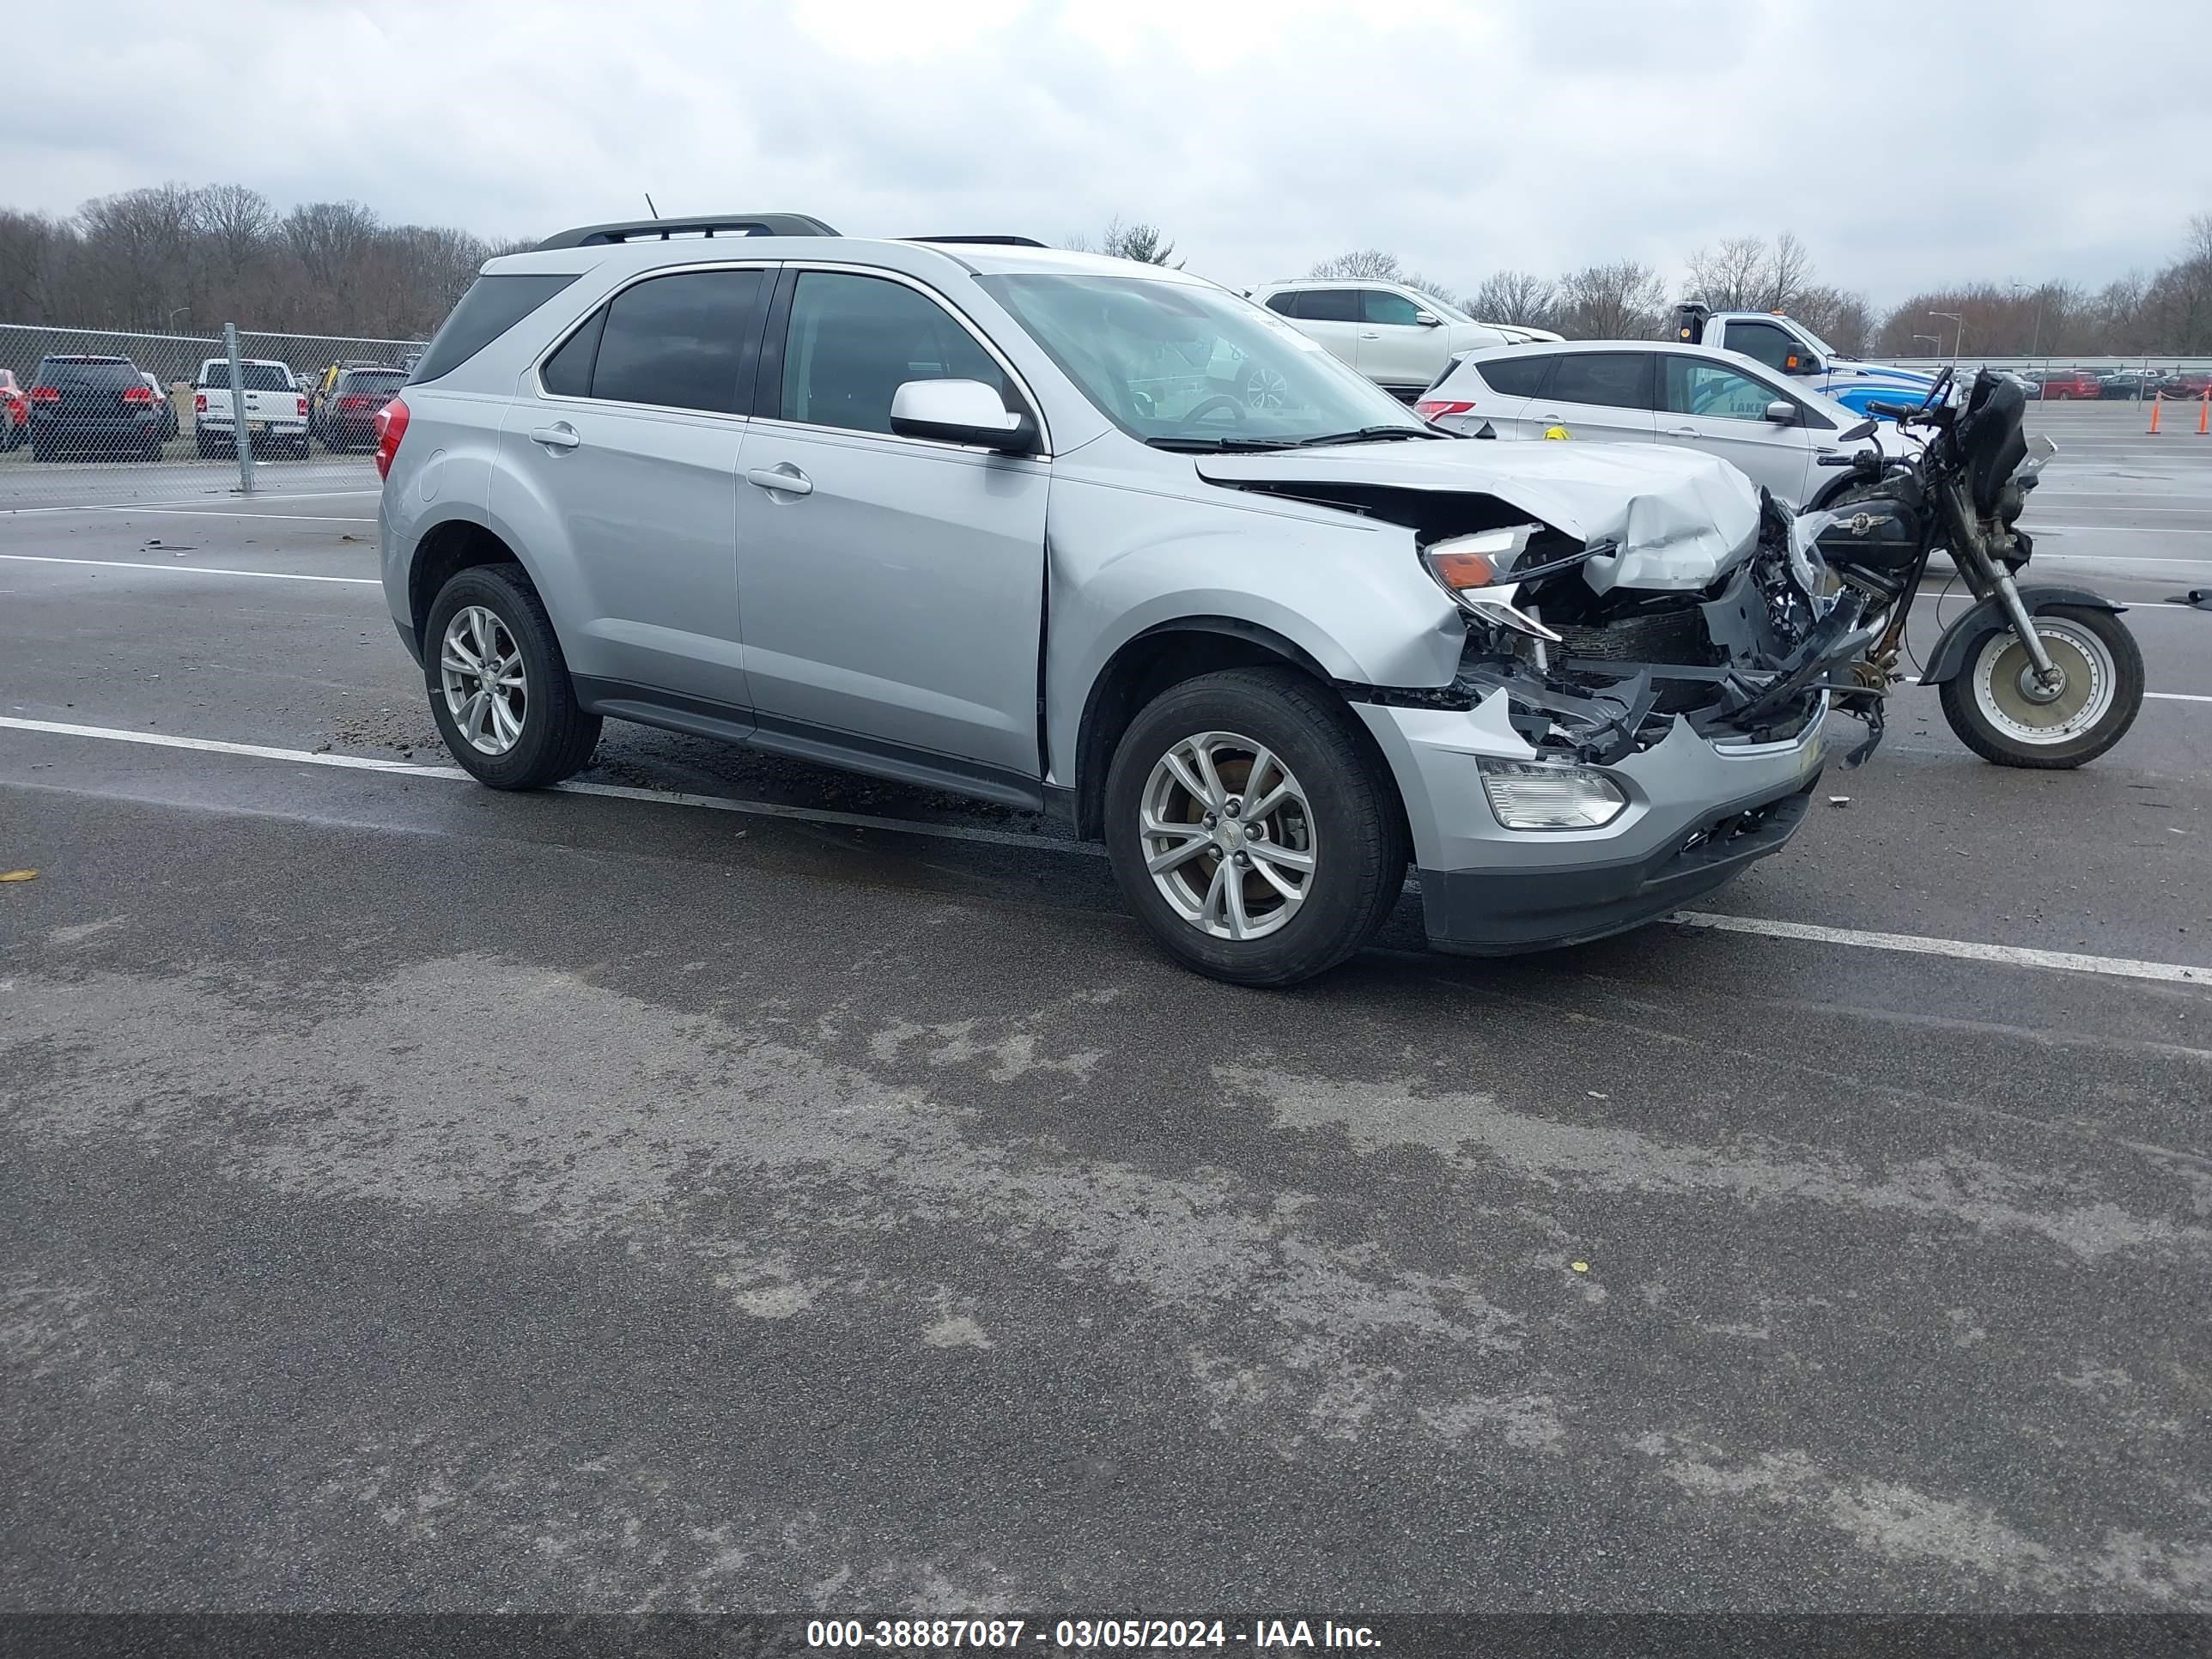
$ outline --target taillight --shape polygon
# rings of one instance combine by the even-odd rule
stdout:
[[[375,441],[374,459],[380,479],[388,478],[389,471],[406,431],[410,412],[402,398],[395,397],[379,411],[374,421]]]
[[[156,395],[152,389],[141,385],[126,387],[121,394],[123,403],[138,404],[149,404],[157,401]]]
[[[32,388],[28,395],[29,402],[51,403],[60,401],[61,394],[58,387],[41,386]]]
[[[343,396],[337,399],[337,406],[343,410],[362,410],[371,407],[372,399],[364,396]]]
[[[308,414],[308,400],[304,395],[296,398],[296,413],[303,417]]]
[[[1475,406],[1474,401],[1449,399],[1425,399],[1413,404],[1414,412],[1431,421],[1448,416],[1462,415],[1472,411]]]
[[[204,392],[199,392],[195,394],[195,414],[206,414],[209,406],[207,396]]]

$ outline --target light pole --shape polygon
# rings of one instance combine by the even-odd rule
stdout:
[[[2039,286],[2035,291],[2037,301],[2031,357],[2039,357],[2040,325],[2045,300],[2044,289]],[[2008,284],[2014,294],[2025,291],[2025,284],[2014,280]]]
[[[1958,356],[1963,346],[1963,318],[1960,314],[1930,311],[1928,314],[1934,318],[1954,321],[1957,325],[1951,364],[1955,369]],[[1940,351],[1940,337],[1938,343]]]
[[[1939,337],[1917,333],[1911,337],[1914,342],[1927,341],[1933,349],[1929,355],[1932,358],[1942,356],[1941,341]]]
[[[168,313],[168,328],[173,333],[176,325],[176,319],[182,314],[188,314],[192,308],[187,304],[173,309]]]

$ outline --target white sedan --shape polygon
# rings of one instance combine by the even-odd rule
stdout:
[[[1873,437],[1844,442],[1841,435],[1863,424],[1864,417],[1826,395],[1737,352],[1667,342],[1583,340],[1471,351],[1415,404],[1418,412],[1451,429],[1504,438],[1540,438],[1555,428],[1578,440],[1664,444],[1692,448],[1728,459],[1789,507],[1814,506],[1850,479],[1849,471],[1819,467],[1818,458],[1877,447],[1892,454],[1916,452],[1921,441],[1884,422]]]

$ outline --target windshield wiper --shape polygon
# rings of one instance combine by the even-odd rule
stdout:
[[[1424,426],[1389,425],[1370,426],[1350,431],[1322,434],[1292,441],[1289,447],[1324,447],[1395,438],[1431,438],[1450,435]]]
[[[1211,437],[1164,435],[1143,440],[1150,447],[1182,453],[1232,453],[1243,451],[1289,448],[1297,447],[1297,441],[1268,438],[1223,436]]]

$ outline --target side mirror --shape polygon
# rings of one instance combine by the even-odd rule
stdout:
[[[896,434],[986,447],[1002,453],[1023,455],[1036,453],[1039,435],[1034,421],[1027,413],[1007,410],[998,392],[982,382],[954,378],[903,382],[894,392],[890,417],[891,430]]]
[[[1788,400],[1778,399],[1766,404],[1764,413],[1766,421],[1778,425],[1793,426],[1799,423],[1798,406]]]
[[[1825,367],[1816,355],[1808,351],[1794,349],[1786,354],[1783,372],[1795,375],[1811,375],[1821,373]]]
[[[1417,325],[1425,328],[1432,328],[1441,325],[1443,319],[1437,313],[1425,310],[1417,310],[1414,320]]]
[[[1878,429],[1878,422],[1870,418],[1863,421],[1840,434],[1837,441],[1839,444],[1861,441],[1874,435]]]

